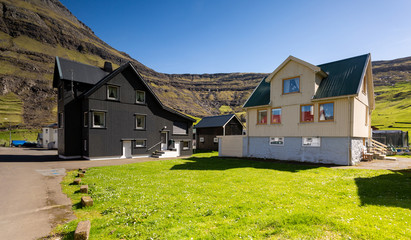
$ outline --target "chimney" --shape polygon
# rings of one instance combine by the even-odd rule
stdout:
[[[112,70],[112,64],[111,63],[106,61],[104,64],[104,66],[103,70],[107,72],[112,72],[113,68]]]

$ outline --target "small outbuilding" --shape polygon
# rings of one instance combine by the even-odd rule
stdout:
[[[230,115],[213,116],[209,117],[205,117],[194,127],[196,130],[196,137],[197,149],[204,150],[218,150],[218,140],[217,136],[236,135],[243,135],[243,125],[235,114],[228,114]]]
[[[53,149],[57,149],[58,143],[58,127],[57,123],[55,123],[46,126],[42,128],[42,133],[39,133],[37,139],[37,144],[42,147],[44,148]]]
[[[410,146],[408,144],[409,140],[408,131],[394,130],[373,130],[372,134],[372,138],[377,141],[383,144],[387,145],[391,145],[395,147],[405,148]]]

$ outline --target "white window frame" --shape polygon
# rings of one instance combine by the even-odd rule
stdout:
[[[200,143],[204,143],[204,137],[200,137],[199,139]]]
[[[302,146],[305,147],[320,147],[321,145],[321,138],[319,137],[302,137]]]
[[[135,142],[134,146],[136,147],[134,148],[146,148],[147,146],[147,140],[145,139],[136,139]],[[137,145],[138,140],[139,141],[141,141],[144,143],[141,145]]]
[[[218,138],[216,136],[213,140],[214,143],[218,143]]]
[[[141,90],[136,90],[136,103],[141,104],[147,103],[146,102],[146,92]],[[143,101],[138,101],[137,98],[137,94],[140,93],[138,92],[143,93],[144,97],[143,96]]]
[[[284,137],[270,137],[269,144],[269,145],[276,146],[284,146]]]
[[[135,129],[140,130],[145,130],[146,128],[146,115],[142,114],[135,114]],[[144,122],[143,123],[144,126],[142,127],[138,127],[137,124],[137,118],[139,117],[143,117],[144,121],[143,119]]]
[[[106,112],[102,111],[93,111],[92,114],[92,127],[95,128],[106,128]],[[95,125],[95,115],[97,114],[103,114],[103,124],[101,125]]]
[[[119,100],[120,92],[120,88],[119,86],[111,85],[107,85],[107,99],[112,100],[114,100],[118,101]],[[109,96],[110,88],[115,88],[117,91],[117,97],[115,98]]]

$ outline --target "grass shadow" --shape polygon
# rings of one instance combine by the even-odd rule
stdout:
[[[320,167],[324,167],[328,165],[313,164],[297,162],[275,160],[242,158],[233,158],[211,157],[191,157],[184,160],[190,160],[182,164],[178,164],[173,166],[170,170],[225,170],[237,168],[248,168],[265,169],[269,169],[281,171],[296,172]]]
[[[410,169],[406,170],[393,170],[392,173],[387,174],[369,178],[356,178],[355,180],[358,190],[358,195],[361,201],[361,206],[370,205],[377,205],[398,207],[411,209],[411,170]]]

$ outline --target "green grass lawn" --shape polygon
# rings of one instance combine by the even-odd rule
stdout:
[[[156,161],[119,166],[89,168],[82,182],[90,186],[90,195],[94,200],[94,206],[82,209],[79,204],[82,194],[78,193],[79,186],[70,185],[78,171],[69,172],[62,183],[63,191],[72,199],[74,211],[78,219],[56,228],[56,232],[62,234],[64,239],[72,239],[77,223],[82,220],[91,220],[91,239],[284,239],[411,239],[411,172],[401,171],[346,169],[339,169],[309,165],[222,158],[218,158],[216,153],[199,153],[188,159]]]

